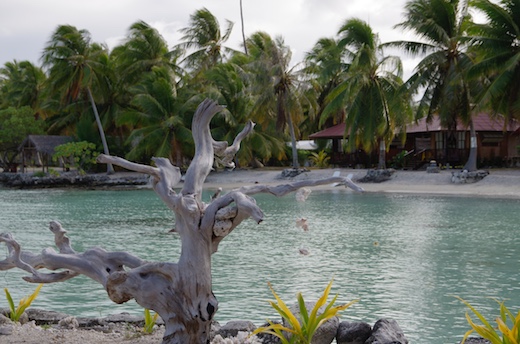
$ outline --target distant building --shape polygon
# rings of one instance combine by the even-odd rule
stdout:
[[[19,148],[21,155],[21,165],[20,172],[24,174],[26,166],[34,166],[41,167],[44,172],[51,166],[53,165],[52,157],[55,152],[55,148],[60,145],[67,143],[72,142],[73,138],[68,136],[48,135],[28,135]]]
[[[470,147],[470,129],[459,122],[455,131],[451,135],[446,128],[441,127],[439,119],[437,116],[430,124],[424,118],[416,124],[409,125],[406,129],[406,140],[403,146],[398,138],[393,141],[386,157],[388,162],[402,151],[406,151],[407,168],[412,169],[418,169],[433,160],[443,165],[459,166],[464,165],[469,155]],[[488,165],[515,166],[520,164],[520,155],[517,148],[520,144],[520,124],[517,120],[506,123],[502,117],[492,118],[487,114],[481,113],[473,116],[473,122],[477,137],[477,145],[479,165]],[[345,131],[345,124],[342,123],[308,136],[312,139],[332,139],[332,150],[331,163],[340,166],[348,166],[353,167],[360,165],[367,167],[377,164],[378,152],[368,154],[361,150],[353,152],[344,152],[343,147]]]

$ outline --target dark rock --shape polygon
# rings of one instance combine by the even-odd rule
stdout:
[[[408,341],[405,336],[403,332],[395,320],[391,319],[379,319],[375,324],[372,331],[372,335],[368,338],[365,344],[408,344]]]
[[[64,187],[95,187],[118,186],[132,186],[147,185],[149,182],[149,176],[138,174],[120,177],[110,177],[105,174],[95,174],[81,175],[76,172],[68,172],[57,176],[35,177],[31,174],[25,174],[3,173],[1,174],[0,182],[8,187],[19,188],[41,188]]]
[[[261,333],[263,332],[256,334],[257,338],[263,343],[261,344],[281,344],[281,339],[274,335],[267,333]],[[266,327],[270,325],[269,323],[264,323],[264,324],[259,327]],[[276,321],[271,322],[275,324],[280,324],[280,322]]]
[[[236,337],[238,334],[238,332],[253,332],[257,327],[250,321],[234,320],[236,321],[230,321],[223,326],[218,330],[217,334],[221,335],[223,338]]]
[[[471,337],[466,339],[465,344],[490,344],[492,343],[488,340],[483,338],[479,338]]]
[[[344,321],[339,324],[336,339],[337,344],[364,344],[369,337],[371,336],[372,330],[371,326],[367,323],[363,322],[350,322]]]
[[[51,311],[46,311],[41,309],[33,308],[28,308],[25,312],[28,316],[32,322],[34,320],[36,325],[51,324],[58,324],[60,320],[62,320],[70,315],[64,313]]]
[[[311,343],[314,344],[330,344],[334,339],[337,333],[338,328],[339,324],[339,318],[336,316],[331,318],[326,321],[319,327],[317,329],[314,335],[313,335]],[[299,319],[300,313],[298,304],[295,304],[290,307],[291,312]],[[315,302],[305,302],[305,306],[309,313],[315,307]],[[283,318],[283,323],[285,327],[290,327],[290,325]],[[322,314],[321,309],[318,312],[318,314]]]
[[[297,168],[293,168],[291,169],[284,169],[281,174],[281,177],[284,178],[293,178],[305,172],[309,172],[309,170],[307,169]]]
[[[479,181],[485,178],[490,173],[487,171],[482,170],[476,171],[474,171],[470,172],[466,170],[461,171],[453,172],[452,173],[452,183],[457,184],[463,184],[474,183]]]
[[[8,317],[3,314],[0,313],[0,325],[12,324],[12,322]]]
[[[396,171],[395,169],[371,169],[373,170],[368,170],[366,175],[360,179],[357,180],[357,182],[366,183],[372,182],[373,183],[378,183],[386,181],[391,179],[393,175]]]
[[[11,335],[13,331],[13,325],[1,325],[0,328],[0,336],[5,335]]]

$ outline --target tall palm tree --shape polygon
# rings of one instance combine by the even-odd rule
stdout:
[[[131,90],[149,77],[154,68],[166,68],[170,74],[173,90],[177,89],[175,83],[181,78],[184,73],[178,65],[178,61],[181,55],[178,49],[170,50],[167,43],[157,30],[145,22],[137,21],[131,25],[124,41],[110,52],[110,60],[113,66],[109,69],[114,70],[115,77],[112,86],[113,101],[108,103],[112,105],[105,109],[105,116],[118,125],[114,128],[123,143],[134,128],[129,121],[121,121],[119,117],[132,109],[132,100],[135,95]],[[125,122],[125,125],[120,124]]]
[[[178,166],[182,166],[182,156],[193,146],[191,132],[187,127],[186,118],[183,114],[183,104],[179,101],[168,67],[154,67],[151,72],[146,74],[145,79],[133,89],[134,96],[131,103],[134,109],[127,109],[118,119],[118,125],[129,125],[135,128],[127,139],[133,144],[126,157],[132,160],[149,161],[153,156],[170,158],[171,161],[175,161]]]
[[[106,87],[104,75],[104,65],[99,63],[99,55],[108,53],[105,49],[99,45],[91,43],[91,38],[89,32],[85,30],[78,30],[76,27],[68,25],[60,25],[56,30],[45,48],[42,56],[43,66],[49,69],[49,81],[51,93],[59,94],[62,104],[69,104],[82,99],[82,97],[86,96],[94,114],[103,146],[104,154],[110,155],[105,135],[93,95],[92,88],[97,87],[101,88]],[[108,163],[107,168],[108,173],[114,173],[112,165]]]
[[[240,11],[241,25],[241,29],[243,41],[244,49],[245,54],[248,55],[248,52],[246,44],[246,40],[244,24],[243,8],[243,4],[242,0],[240,0]]]
[[[153,67],[161,67],[165,66],[171,69],[172,75],[180,75],[182,73],[177,64],[177,60],[180,56],[179,51],[175,50],[170,51],[167,43],[157,30],[143,21],[137,21],[130,26],[128,34],[124,42],[112,50],[111,55],[115,62],[118,74],[122,80],[120,82],[124,83],[125,87],[130,87],[136,84],[142,78],[144,73],[151,72]]]
[[[483,24],[473,24],[470,30],[472,41],[470,50],[478,56],[475,64],[470,70],[470,76],[480,78],[484,75],[487,80],[485,89],[479,99],[480,104],[496,113],[501,113],[508,119],[520,119],[520,2],[516,0],[502,0],[497,3],[486,0],[473,0],[470,5],[486,16],[487,22]]]
[[[251,60],[248,68],[253,79],[251,83],[255,100],[252,112],[253,120],[264,128],[269,127],[275,118],[277,129],[283,132],[287,129],[291,140],[292,154],[292,168],[299,168],[298,156],[296,146],[296,123],[300,123],[303,119],[303,112],[299,89],[298,74],[295,67],[290,67],[290,62],[292,55],[290,49],[284,43],[282,38],[278,37],[273,40],[266,32],[257,32],[252,35],[246,41]]]
[[[24,106],[29,106],[33,109],[35,117],[45,119],[47,114],[42,108],[43,88],[46,80],[46,76],[42,69],[27,61],[20,62],[16,61],[6,63],[3,68],[0,68],[0,77],[4,82],[0,90],[2,102],[1,107],[4,108],[11,106],[18,108]]]
[[[190,20],[187,26],[179,31],[185,35],[181,39],[179,46],[187,51],[188,55],[185,59],[186,67],[196,74],[207,70],[223,60],[226,53],[234,50],[224,47],[224,43],[229,39],[234,24],[228,20],[223,32],[216,17],[206,8],[202,8],[190,16]]]
[[[346,128],[345,136],[348,136],[347,148],[351,151],[358,147],[362,147],[365,151],[370,152],[374,150],[379,146],[378,168],[382,169],[386,168],[386,150],[396,133],[396,129],[405,125],[409,119],[408,115],[411,114],[408,99],[400,93],[402,69],[401,60],[396,56],[384,56],[378,37],[367,23],[357,18],[345,20],[338,33],[340,37],[340,45],[344,46],[349,57],[350,63],[345,79],[328,96],[328,104],[322,116],[327,116],[343,108],[346,114],[345,121]]]
[[[467,9],[467,0],[409,0],[405,6],[405,20],[395,26],[410,31],[420,38],[420,42],[402,41],[388,43],[389,46],[397,47],[414,56],[424,56],[415,69],[413,74],[405,83],[405,87],[415,94],[422,94],[417,105],[416,119],[426,116],[428,121],[432,120],[434,115],[438,115],[442,125],[449,130],[445,146],[447,160],[452,148],[456,148],[457,140],[455,134],[458,119],[472,128],[471,117],[471,96],[470,87],[466,78],[466,72],[471,65],[471,60],[466,51],[467,40],[464,34],[468,20]],[[476,170],[476,158],[471,157],[465,169]],[[476,143],[471,150],[471,154],[476,154]],[[471,142],[476,142],[473,130]]]
[[[349,64],[345,62],[345,51],[343,46],[339,44],[339,40],[332,38],[321,38],[305,56],[305,67],[302,72],[309,78],[309,83],[316,96],[317,102],[316,106],[318,107],[317,116],[319,119],[319,125],[314,129],[320,129],[324,126],[331,126],[344,121],[345,113],[343,108],[338,109],[337,113],[331,113],[327,116],[322,116],[324,110],[327,104],[329,94],[344,80],[348,70]]]

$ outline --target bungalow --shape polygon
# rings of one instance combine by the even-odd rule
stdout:
[[[19,148],[21,155],[22,164],[21,165],[21,172],[24,173],[26,166],[41,166],[43,171],[48,170],[50,165],[52,164],[52,157],[57,146],[73,141],[73,138],[68,136],[48,135],[28,135]]]
[[[458,122],[455,132],[451,133],[441,126],[438,118],[434,118],[430,124],[424,118],[417,123],[410,125],[406,128],[406,140],[403,146],[397,137],[391,144],[387,157],[388,162],[398,154],[405,151],[408,169],[419,169],[433,159],[443,165],[459,166],[465,163],[469,155],[471,141],[469,128]],[[477,152],[479,165],[500,165],[515,166],[520,163],[520,155],[517,148],[520,144],[520,123],[516,121],[505,123],[502,117],[493,118],[484,113],[479,113],[472,118],[477,137]],[[342,123],[309,136],[310,139],[332,139],[332,150],[331,163],[341,166],[352,166],[361,165],[369,167],[377,163],[377,151],[369,154],[359,150],[352,152],[344,152],[343,147],[345,124]]]

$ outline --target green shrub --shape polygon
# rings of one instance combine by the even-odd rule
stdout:
[[[49,172],[50,176],[55,177],[59,177],[60,175],[60,173],[54,169],[49,169]]]
[[[500,306],[500,316],[496,318],[497,328],[493,327],[485,318],[485,317],[466,301],[458,297],[456,297],[467,306],[480,321],[481,325],[474,322],[469,313],[466,313],[466,318],[472,329],[466,332],[461,343],[464,344],[469,335],[475,332],[483,338],[488,340],[493,344],[520,344],[520,311],[514,316],[505,305],[503,300],[502,302],[495,300]]]
[[[45,177],[48,175],[44,172],[42,171],[39,171],[35,172],[31,175],[34,177],[38,177],[40,178]]]
[[[22,298],[19,303],[18,307],[15,308],[13,300],[8,290],[8,288],[4,288],[4,289],[9,306],[10,311],[9,316],[12,321],[18,322],[21,316],[30,305],[36,298],[43,284],[39,284],[35,290],[30,296]]]
[[[394,156],[392,159],[390,164],[392,168],[397,169],[401,169],[405,167],[406,163],[406,158],[407,152],[405,151],[401,151],[401,152]]]
[[[313,336],[318,328],[327,320],[337,315],[338,312],[347,308],[357,301],[357,300],[338,306],[333,306],[337,299],[337,295],[326,305],[327,300],[333,281],[332,279],[311,311],[309,312],[306,307],[305,302],[301,293],[297,293],[297,299],[300,312],[299,318],[294,314],[291,311],[282,300],[278,296],[269,282],[269,288],[277,301],[268,301],[271,305],[286,321],[291,326],[289,327],[267,320],[270,325],[265,327],[260,327],[254,331],[251,335],[262,333],[267,333],[280,338],[282,344],[310,344]],[[289,340],[285,337],[284,332],[290,334]],[[325,307],[320,314],[319,314],[321,307]]]
[[[63,160],[64,166],[65,168],[76,167],[80,173],[83,173],[91,167],[96,161],[96,159],[100,152],[95,151],[96,147],[95,144],[85,141],[80,142],[72,142],[60,145],[55,148],[55,152],[53,156],[53,161]]]
[[[308,157],[313,166],[320,168],[325,168],[329,166],[330,156],[328,156],[326,152],[322,149],[319,153],[313,152],[311,153],[309,157]]]

